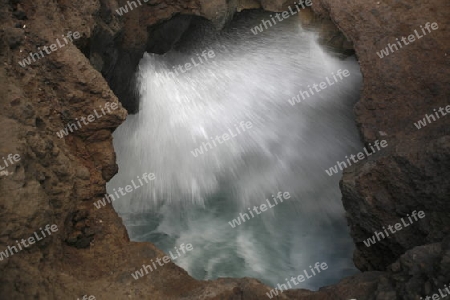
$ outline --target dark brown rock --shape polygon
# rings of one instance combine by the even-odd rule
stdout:
[[[59,230],[42,241],[0,262],[0,296],[6,299],[75,299],[87,294],[103,299],[264,299],[270,288],[253,279],[222,279],[211,281],[196,281],[172,263],[135,281],[131,276],[132,272],[164,254],[151,244],[130,242],[122,222],[110,205],[97,210],[93,205],[105,191],[105,185],[117,169],[110,133],[126,118],[126,110],[122,107],[62,139],[55,133],[80,116],[85,116],[106,102],[118,103],[117,95],[128,110],[133,111],[131,86],[136,65],[151,41],[148,29],[181,13],[204,17],[220,28],[239,9],[261,7],[258,1],[152,1],[120,18],[114,11],[127,1],[103,0],[88,2],[9,1],[0,7],[0,60],[0,86],[4,92],[0,98],[0,153],[19,153],[23,159],[8,171],[8,175],[0,175],[0,252],[20,238],[29,238],[39,227],[55,223]],[[387,150],[346,171],[342,181],[343,201],[356,245],[355,262],[361,270],[374,270],[343,279],[340,283],[317,291],[293,290],[284,292],[278,299],[415,299],[433,293],[450,281],[449,218],[449,119],[442,119],[418,131],[412,124],[448,101],[450,72],[448,59],[450,10],[448,2],[436,0],[411,4],[390,0],[383,2],[320,0],[314,2],[314,10],[324,18],[330,17],[345,36],[338,44],[349,41],[354,45],[364,77],[363,95],[355,109],[358,125],[365,144],[384,137],[390,142]],[[426,211],[427,218],[368,249],[361,242],[383,226],[389,225],[413,210]],[[382,60],[375,53],[397,37],[409,34],[425,22],[439,22],[440,29]],[[69,30],[81,32],[82,39],[23,68],[18,63],[38,46],[54,43],[56,36]],[[265,3],[267,9],[279,10],[284,1]]]
[[[331,16],[336,24],[354,44],[364,78],[364,89],[362,98],[356,105],[357,122],[365,144],[384,137],[389,143],[388,148],[376,157],[347,171],[342,181],[343,201],[356,245],[355,261],[360,270],[383,270],[407,250],[415,246],[441,241],[450,231],[448,213],[450,209],[448,198],[450,185],[448,172],[449,160],[448,143],[450,119],[444,117],[418,131],[413,123],[434,111],[433,109],[448,105],[450,68],[440,71],[443,65],[448,65],[449,33],[445,29],[450,23],[450,6],[439,1],[431,1],[425,4],[411,6],[394,2],[380,2],[366,3],[354,1],[351,6],[341,1],[324,1],[316,2],[315,9]],[[423,210],[427,216],[424,220],[369,248],[361,242],[383,227],[391,225],[415,210]],[[376,53],[394,41],[396,37],[408,36],[427,22],[438,22],[439,29],[381,59]],[[388,136],[382,136],[380,132],[385,132]]]

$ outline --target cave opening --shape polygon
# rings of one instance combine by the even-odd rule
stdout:
[[[113,135],[119,172],[107,185],[108,193],[113,193],[132,179],[152,172],[156,178],[113,200],[114,208],[122,218],[132,241],[150,241],[168,254],[179,250],[181,245],[192,245],[192,250],[172,260],[197,279],[213,279],[221,277],[253,277],[273,287],[287,283],[285,279],[312,271],[315,264],[327,263],[328,269],[292,287],[314,289],[331,284],[357,272],[352,261],[353,244],[346,224],[339,186],[340,173],[330,176],[326,171],[340,158],[361,148],[352,109],[359,96],[362,78],[352,46],[331,22],[315,18],[311,12],[303,12],[258,32],[255,28],[271,18],[271,13],[259,10],[247,10],[237,14],[220,32],[208,20],[194,16],[178,15],[168,21],[148,28],[150,38],[136,74],[136,93],[139,97],[138,112],[129,116]]]

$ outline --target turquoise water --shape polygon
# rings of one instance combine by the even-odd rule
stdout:
[[[344,156],[361,148],[351,108],[359,96],[361,76],[357,62],[351,57],[339,57],[321,48],[317,43],[317,35],[302,28],[297,18],[292,17],[255,36],[249,29],[257,24],[266,14],[255,12],[236,19],[220,34],[198,25],[174,49],[164,55],[146,54],[139,67],[137,91],[141,94],[140,113],[131,116],[114,132],[114,146],[117,153],[119,172],[108,184],[108,191],[125,185],[142,173],[155,173],[157,179],[114,201],[114,207],[123,219],[132,240],[152,242],[166,253],[182,243],[193,245],[194,249],[174,261],[197,279],[213,279],[221,277],[254,277],[271,286],[285,282],[285,278],[297,276],[317,262],[327,262],[329,269],[294,287],[316,289],[357,272],[352,263],[353,245],[346,225],[339,187],[340,175],[329,176],[324,172]],[[287,101],[309,86],[340,70],[349,69],[350,76],[293,106]],[[252,207],[264,203],[279,191],[289,192],[292,197],[234,228],[228,223]],[[222,136],[241,122],[251,122],[252,127],[194,157],[191,151],[218,135]],[[215,51],[215,58],[176,76],[168,74],[177,65],[189,62],[206,49]]]

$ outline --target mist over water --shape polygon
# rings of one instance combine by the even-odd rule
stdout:
[[[317,44],[317,33],[303,30],[296,15],[257,35],[249,31],[268,15],[258,11],[237,18],[221,34],[200,26],[190,31],[178,44],[176,48],[165,55],[145,54],[139,66],[137,90],[140,94],[140,113],[131,116],[114,132],[114,144],[120,172],[107,184],[109,193],[145,173],[155,173],[156,179],[114,202],[114,207],[123,219],[132,240],[152,242],[166,253],[182,243],[191,243],[194,249],[174,261],[194,277],[200,279],[214,279],[220,277],[254,277],[271,286],[285,282],[285,278],[296,277],[316,262],[327,262],[328,269],[294,287],[314,289],[330,284],[357,272],[352,263],[353,245],[346,225],[339,187],[340,174],[330,177],[324,172],[339,160],[361,148],[351,109],[359,96],[361,77],[358,64],[353,57],[344,58],[326,51]],[[257,205],[264,203],[279,191],[290,193],[290,198],[233,229],[228,222]],[[350,76],[293,106],[287,101],[309,86],[324,81],[339,69],[350,71]],[[253,123],[253,127],[196,157],[190,153],[212,138],[235,129],[241,121]],[[175,77],[169,74],[175,66],[189,62],[203,51],[212,49],[216,57]]]

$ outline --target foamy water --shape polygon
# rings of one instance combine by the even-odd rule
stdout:
[[[123,218],[132,240],[151,241],[166,252],[183,243],[191,243],[195,249],[175,262],[198,279],[212,279],[220,277],[254,277],[272,286],[298,274],[316,262],[327,262],[329,270],[295,287],[315,289],[356,272],[351,260],[353,247],[345,222],[338,184],[340,176],[329,177],[324,170],[335,164],[337,160],[361,147],[353,120],[352,107],[359,95],[361,77],[358,65],[353,58],[342,59],[328,53],[317,45],[315,33],[304,31],[293,17],[255,37],[250,31],[251,26],[258,23],[264,15],[256,13],[235,22],[224,32],[212,39],[197,39],[163,55],[145,54],[139,67],[137,88],[141,96],[140,113],[131,116],[114,132],[114,146],[118,156],[119,172],[108,184],[108,191],[123,186],[133,178],[146,172],[155,172],[156,179],[114,202],[114,207]],[[255,205],[264,203],[279,191],[290,192],[291,198],[235,228],[227,223]],[[349,69],[350,76],[294,106],[287,101],[309,85],[318,84],[339,69]],[[243,121],[252,123],[251,128],[195,157],[191,151],[215,137],[235,129]],[[189,62],[207,48],[215,52],[214,58],[177,76],[171,76],[172,66]]]

